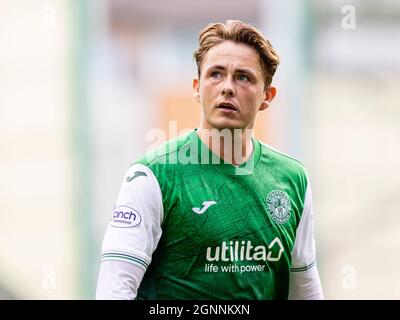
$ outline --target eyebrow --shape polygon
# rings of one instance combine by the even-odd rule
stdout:
[[[253,70],[249,68],[239,68],[235,69],[235,72],[242,73],[246,73],[252,75],[254,75],[255,74]],[[207,70],[208,71],[212,69],[222,70],[226,70],[226,67],[222,65],[218,65],[219,64],[215,65],[211,65]]]

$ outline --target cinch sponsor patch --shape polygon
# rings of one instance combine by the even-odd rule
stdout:
[[[138,211],[134,209],[127,206],[118,206],[114,211],[112,216],[111,223],[112,226],[120,228],[128,228],[138,226],[141,222],[142,218]]]

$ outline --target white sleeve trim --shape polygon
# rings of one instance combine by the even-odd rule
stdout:
[[[133,264],[141,268],[145,271],[146,271],[151,261],[148,257],[144,255],[139,252],[130,252],[117,250],[113,249],[115,250],[110,250],[102,252],[102,261],[108,261],[112,260],[128,262],[128,263]]]
[[[162,195],[159,183],[152,171],[148,167],[141,164],[134,164],[128,170],[124,178],[111,219],[104,238],[102,248],[102,255],[103,261],[108,260],[115,260],[128,262],[141,268],[145,271],[150,264],[152,255],[157,246],[162,233],[161,227],[163,219],[163,206]]]

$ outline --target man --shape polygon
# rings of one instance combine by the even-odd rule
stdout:
[[[128,170],[118,197],[115,210],[103,241],[103,258],[98,281],[97,299],[323,299],[317,268],[313,231],[313,216],[310,186],[305,168],[297,161],[272,149],[251,135],[258,112],[267,108],[277,92],[271,82],[279,62],[278,55],[268,41],[253,27],[238,21],[229,20],[226,24],[210,24],[201,31],[198,50],[194,54],[198,69],[198,77],[193,82],[195,98],[201,105],[200,125],[197,129],[168,143],[133,164]]]

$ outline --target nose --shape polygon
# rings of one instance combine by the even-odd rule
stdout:
[[[224,87],[222,90],[222,94],[224,97],[228,97],[229,98],[234,96],[234,92],[232,88]]]
[[[221,93],[225,98],[230,98],[235,96],[235,92],[231,82],[228,78],[224,83],[223,86]]]

